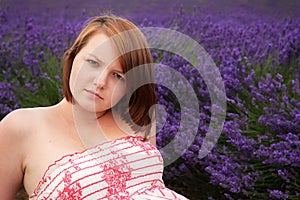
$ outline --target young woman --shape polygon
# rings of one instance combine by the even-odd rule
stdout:
[[[132,22],[121,18],[110,16],[100,16],[92,18],[81,32],[73,45],[65,54],[63,81],[64,99],[55,106],[46,107],[19,109],[12,112],[3,119],[0,124],[0,199],[13,199],[22,183],[30,199],[187,199],[166,187],[162,181],[163,163],[161,155],[155,147],[155,109],[150,108],[156,103],[156,99],[153,85],[147,84],[132,92],[139,80],[143,80],[148,83],[153,81],[152,58],[145,39],[143,35]]]

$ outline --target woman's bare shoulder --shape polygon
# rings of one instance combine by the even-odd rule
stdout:
[[[48,112],[48,108],[24,108],[15,110],[8,114],[1,120],[0,125],[0,178],[1,176],[0,185],[0,196],[8,199],[15,194],[22,183],[22,181],[26,167],[25,159],[28,154],[28,150],[31,149],[32,144],[32,140],[37,132],[33,130],[36,130],[40,128],[41,121],[44,114]]]
[[[36,108],[23,108],[17,109],[13,111],[8,114],[1,120],[0,125],[0,135],[3,134],[20,134],[29,133],[31,129],[39,125],[43,119],[44,119],[47,114],[48,110],[50,110],[50,107],[38,107]]]

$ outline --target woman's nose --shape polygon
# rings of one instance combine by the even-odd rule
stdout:
[[[94,79],[94,84],[98,85],[97,86],[97,87],[104,88],[107,84],[107,79],[108,77],[106,73],[104,72],[103,72]]]

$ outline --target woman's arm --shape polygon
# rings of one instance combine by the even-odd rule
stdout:
[[[9,200],[13,200],[22,183],[23,177],[23,169],[22,165],[23,151],[23,147],[22,142],[24,131],[22,131],[22,124],[24,124],[24,118],[29,116],[22,116],[22,111],[14,111],[6,116],[0,123],[0,195],[1,199]]]

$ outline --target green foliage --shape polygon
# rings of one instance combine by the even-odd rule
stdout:
[[[21,72],[23,73],[17,76],[22,77],[30,81],[26,83],[20,79],[21,84],[29,84],[35,88],[34,90],[24,87],[15,88],[15,93],[18,97],[20,106],[25,108],[26,107],[48,106],[53,105],[57,103],[61,100],[63,96],[61,90],[62,92],[62,85],[61,76],[62,72],[59,62],[54,55],[50,55],[48,61],[40,64],[42,75],[38,77],[33,77],[28,69]]]

